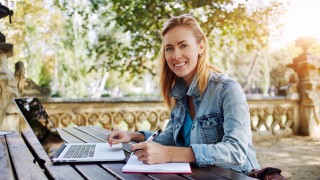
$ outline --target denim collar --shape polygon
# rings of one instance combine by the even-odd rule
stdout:
[[[189,87],[183,78],[178,78],[178,79],[175,84],[171,90],[171,96],[179,100],[183,99],[186,95],[192,96],[196,98],[200,96],[200,92],[198,88],[197,81],[197,75],[195,75],[190,86],[191,87]]]

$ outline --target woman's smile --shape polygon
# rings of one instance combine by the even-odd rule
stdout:
[[[181,67],[185,65],[187,63],[185,62],[181,62],[183,63],[174,64],[175,67]]]

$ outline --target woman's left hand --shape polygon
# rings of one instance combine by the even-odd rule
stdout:
[[[169,148],[167,147],[152,141],[146,141],[140,143],[134,144],[131,146],[131,150],[136,152],[133,153],[138,157],[139,162],[140,161],[142,161],[147,164],[152,164],[165,163],[170,161],[169,154],[168,152]]]

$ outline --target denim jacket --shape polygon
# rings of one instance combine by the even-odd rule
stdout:
[[[178,134],[185,118],[187,104],[186,106],[187,95],[192,96],[194,100],[195,114],[190,135],[190,146],[194,153],[196,161],[195,164],[201,167],[215,165],[242,173],[247,175],[251,170],[260,168],[256,158],[255,148],[253,147],[250,123],[250,116],[245,94],[243,92],[240,85],[234,80],[226,76],[212,72],[210,74],[208,85],[202,96],[200,94],[197,85],[197,77],[194,78],[189,88],[185,82],[181,77],[175,84],[171,91],[171,95],[178,100],[171,113],[171,117],[164,132],[159,135],[154,141],[164,145],[173,146],[177,146],[177,140]],[[147,139],[153,133],[146,131],[142,131]]]

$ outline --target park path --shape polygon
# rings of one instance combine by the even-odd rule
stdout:
[[[276,167],[280,168],[283,172],[282,174],[287,178],[291,180],[320,180],[320,138],[314,138],[306,136],[292,136],[288,137],[282,138],[259,142],[254,143],[257,153],[257,157],[261,167],[265,167],[269,166]]]

